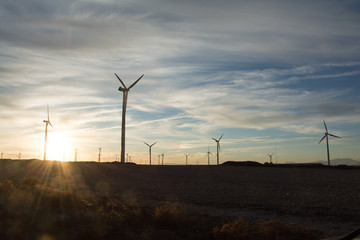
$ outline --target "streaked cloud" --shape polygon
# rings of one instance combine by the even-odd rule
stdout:
[[[0,28],[0,109],[3,115],[0,122],[3,128],[0,142],[4,152],[28,151],[28,156],[41,155],[43,127],[41,122],[46,116],[46,104],[50,107],[55,132],[66,132],[74,146],[89,154],[83,157],[96,158],[96,154],[91,155],[101,144],[109,161],[114,159],[119,148],[120,117],[122,93],[117,91],[120,84],[114,75],[115,71],[128,86],[141,75],[146,75],[129,93],[127,120],[127,147],[133,154],[133,160],[142,161],[147,157],[142,141],[149,140],[158,141],[157,148],[159,152],[166,150],[169,161],[173,153],[172,164],[182,160],[181,150],[190,150],[193,159],[207,151],[207,146],[213,144],[211,138],[224,132],[223,153],[227,158],[235,159],[244,153],[268,148],[272,141],[283,139],[294,147],[307,145],[306,138],[316,138],[323,131],[322,120],[326,119],[335,131],[351,136],[352,141],[342,140],[346,144],[357,145],[360,139],[354,136],[354,128],[359,129],[359,45],[359,4],[352,1],[289,2],[285,1],[185,1],[178,2],[159,1],[83,1],[71,0],[48,2],[38,0],[22,1],[4,0],[0,7]],[[343,157],[357,158],[358,152],[354,151]],[[262,161],[256,153],[244,155]],[[314,158],[323,158],[321,148],[317,154]],[[291,158],[290,150],[286,150],[287,157]],[[243,140],[249,144],[242,148]],[[239,139],[239,143],[229,139]],[[300,139],[292,143],[291,139]]]

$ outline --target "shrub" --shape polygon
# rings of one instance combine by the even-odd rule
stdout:
[[[273,220],[266,221],[262,222],[253,222],[248,219],[239,219],[239,220],[226,224],[221,227],[215,227],[213,231],[214,239],[219,240],[256,240],[260,239],[273,240],[298,240],[305,239],[309,240],[316,239],[320,239],[321,234],[317,231],[312,229],[305,229],[298,226],[298,224],[293,224],[289,225],[279,221]]]
[[[179,203],[161,203],[163,204],[159,205],[155,208],[154,217],[155,225],[160,228],[175,231],[181,230],[190,226],[194,222],[194,218],[188,213],[186,213]]]

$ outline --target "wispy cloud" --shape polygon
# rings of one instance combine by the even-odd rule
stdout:
[[[358,127],[359,123],[359,44],[359,4],[352,1],[302,2],[234,1],[213,1],[149,2],[140,0],[128,2],[110,1],[82,1],[72,0],[45,2],[39,0],[23,1],[4,0],[0,7],[0,27],[0,109],[3,115],[0,119],[2,129],[0,146],[6,151],[14,149],[42,149],[43,120],[46,116],[46,105],[50,105],[51,115],[55,127],[52,131],[66,131],[73,144],[81,147],[82,152],[92,152],[100,145],[107,150],[109,159],[113,160],[119,146],[122,92],[116,91],[120,84],[114,75],[116,71],[128,86],[141,75],[146,75],[129,93],[127,120],[127,144],[135,159],[144,159],[142,140],[160,141],[156,148],[166,150],[169,157],[173,148],[174,161],[182,159],[180,152],[184,149],[191,150],[194,157],[211,143],[211,138],[227,131],[222,147],[231,152],[235,160],[237,152],[242,154],[245,150],[227,139],[247,139],[251,149],[260,148],[255,139],[263,144],[262,149],[272,139],[282,134],[294,139],[310,137],[322,131],[322,119],[335,124],[335,131],[354,136],[348,125]],[[267,138],[257,136],[262,130]],[[22,148],[18,146],[23,138]],[[358,153],[350,153],[353,158]]]

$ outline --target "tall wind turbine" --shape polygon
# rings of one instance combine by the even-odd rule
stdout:
[[[120,78],[116,73],[114,73],[122,85],[122,88],[121,85],[118,89],[118,90],[123,92],[123,99],[122,114],[122,118],[121,137],[121,163],[125,163],[125,127],[126,111],[128,94],[129,90],[144,76],[144,74],[139,78],[131,85],[127,88],[123,82]]]
[[[152,144],[151,145],[145,142],[144,142],[149,148],[149,165],[151,165],[151,150],[152,146],[156,144],[158,142],[156,142]]]
[[[208,148],[207,156],[208,158],[208,165],[210,165],[210,155],[212,155],[212,154],[209,149],[209,146]]]
[[[164,153],[161,154],[162,160],[162,165],[164,165]]]
[[[217,144],[217,165],[219,165],[219,155],[220,147],[220,143],[219,143],[222,138],[224,134],[223,133],[219,139],[212,138]]]
[[[269,156],[270,160],[270,165],[272,163],[272,159],[273,153],[271,154],[266,154]]]
[[[102,148],[98,148],[99,151],[98,156],[98,161],[100,164],[101,158],[101,154]]]
[[[325,122],[323,119],[325,130],[325,131],[324,135],[318,143],[318,144],[325,138],[326,138],[327,154],[328,162],[328,166],[330,166],[330,160],[329,149],[328,136],[336,137],[337,138],[342,138],[335,135],[328,133],[328,130]]]
[[[188,165],[188,156],[191,154],[184,154],[186,157],[186,165]]]
[[[47,120],[43,120],[43,121],[45,124],[45,136],[44,151],[44,155],[43,160],[46,160],[46,156],[47,142],[47,132],[48,126],[49,124],[52,128],[53,127],[49,119],[49,108],[47,105]]]

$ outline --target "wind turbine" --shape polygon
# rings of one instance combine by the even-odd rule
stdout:
[[[212,154],[209,149],[209,146],[208,149],[208,153],[207,151],[208,161],[208,165],[210,165],[210,155],[212,155]]]
[[[78,150],[76,147],[74,150],[74,161],[77,162],[77,158]]]
[[[220,143],[219,143],[222,138],[224,134],[223,133],[219,139],[212,138],[217,144],[217,165],[219,165],[219,155],[220,147]]]
[[[326,138],[327,154],[328,162],[328,166],[330,166],[330,160],[329,149],[328,136],[336,137],[337,138],[342,138],[335,135],[328,133],[328,130],[325,122],[323,119],[325,130],[325,131],[324,135],[318,143],[318,144],[325,138]]]
[[[161,154],[162,160],[162,165],[164,165],[164,153]]]
[[[120,78],[116,73],[114,73],[122,85],[122,88],[121,85],[118,89],[118,90],[123,92],[123,99],[122,114],[122,118],[121,137],[121,163],[125,163],[125,126],[127,101],[128,93],[131,88],[144,76],[144,74],[139,78],[131,85],[127,88],[123,82]]]
[[[98,148],[99,151],[98,156],[98,161],[100,164],[101,158],[101,154],[102,148]]]
[[[184,154],[186,157],[186,165],[188,165],[188,156],[191,154]]]
[[[271,154],[266,154],[269,156],[270,160],[270,164],[272,164],[272,159],[273,153]]]
[[[144,142],[149,148],[149,165],[151,165],[151,150],[152,146],[156,144],[158,142],[156,142],[152,144],[151,145],[145,142]]]
[[[46,156],[47,142],[47,132],[48,126],[49,124],[52,128],[53,127],[49,119],[49,108],[47,105],[47,118],[48,116],[47,120],[43,120],[43,121],[45,124],[45,136],[44,151],[44,155],[43,160],[46,160]]]

